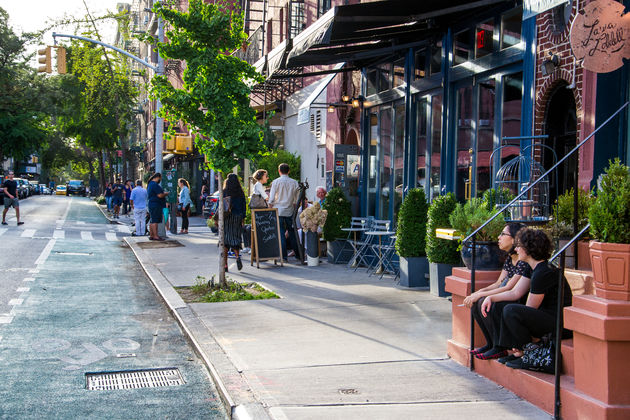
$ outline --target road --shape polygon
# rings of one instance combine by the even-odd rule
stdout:
[[[0,226],[0,379],[0,419],[94,418],[103,419],[169,419],[182,418],[226,419],[227,415],[205,368],[189,346],[177,324],[164,307],[128,248],[124,247],[121,238],[129,234],[128,227],[109,224],[91,200],[86,198],[58,196],[35,196],[21,202],[21,219],[25,224],[17,227],[13,209],[7,216],[8,226]],[[107,390],[87,390],[87,376],[102,373],[164,368],[178,368],[184,385]],[[181,378],[170,372],[165,374],[166,382]],[[139,374],[153,377],[155,372]]]

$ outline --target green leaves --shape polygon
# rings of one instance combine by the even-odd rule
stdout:
[[[442,239],[435,236],[437,228],[450,228],[449,215],[455,210],[457,203],[456,199],[453,193],[449,193],[443,196],[436,197],[431,204],[429,208],[428,215],[426,243],[426,252],[428,260],[433,263],[458,264],[461,262],[459,254],[457,250],[459,242]]]
[[[602,177],[595,201],[589,208],[590,233],[598,242],[630,244],[630,168],[620,162],[618,157],[614,162],[610,162],[609,166]]]
[[[333,241],[337,239],[345,239],[347,236],[347,232],[342,231],[341,229],[350,226],[352,216],[351,209],[351,205],[342,189],[337,186],[329,191],[324,202],[323,209],[328,211],[327,218],[323,230],[323,237],[328,241]]]
[[[396,250],[399,256],[404,257],[421,257],[425,255],[428,214],[428,205],[424,191],[421,187],[420,188],[410,189],[401,205],[398,215],[397,227]]]
[[[248,80],[260,81],[261,77],[251,65],[230,54],[242,46],[247,37],[243,30],[243,16],[235,11],[235,3],[224,1],[217,1],[211,4],[198,0],[191,0],[187,11],[181,12],[172,4],[161,2],[154,5],[154,11],[168,23],[167,42],[159,44],[159,51],[164,58],[180,60],[186,63],[182,76],[183,86],[179,89],[172,86],[168,78],[164,76],[153,77],[150,93],[153,97],[162,101],[162,116],[171,121],[180,120],[195,131],[195,144],[207,157],[211,168],[224,172],[230,172],[240,159],[253,159],[265,153],[262,129],[256,122],[255,112],[250,106]]]

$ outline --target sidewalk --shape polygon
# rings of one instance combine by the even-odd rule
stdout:
[[[207,364],[225,403],[235,418],[314,419],[455,419],[481,416],[485,419],[546,419],[550,416],[493,383],[470,372],[446,357],[446,343],[451,334],[450,301],[429,295],[428,291],[410,291],[396,288],[393,280],[368,277],[364,270],[352,271],[341,265],[322,264],[318,267],[301,266],[291,263],[282,267],[267,263],[261,264],[261,270],[249,265],[249,255],[243,257],[244,269],[239,273],[235,261],[231,258],[228,276],[235,281],[256,281],[283,297],[276,300],[185,304],[173,287],[194,285],[197,274],[208,278],[218,270],[217,237],[206,228],[191,228],[191,234],[170,236],[184,246],[143,250],[138,244],[149,239],[129,237],[125,239],[159,292]]]

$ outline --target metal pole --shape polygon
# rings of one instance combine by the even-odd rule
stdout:
[[[471,242],[472,250],[471,277],[471,289],[470,294],[475,293],[476,271],[476,233],[472,237],[472,244]],[[471,308],[470,315],[470,351],[474,350],[475,342],[474,338],[475,328],[475,322],[472,309]],[[471,351],[470,356],[470,370],[474,372],[474,356]]]
[[[560,411],[561,407],[560,390],[561,362],[561,349],[563,326],[562,318],[563,313],[564,293],[564,280],[565,258],[565,251],[560,256],[560,267],[558,271],[558,295],[556,321],[555,346],[555,393],[554,397],[555,401],[554,408],[554,419],[560,419]]]
[[[163,134],[164,124],[163,119],[160,115],[160,111],[162,107],[161,101],[157,98],[156,105],[156,112],[155,143],[155,173],[161,173],[163,169],[163,158],[162,154],[163,150]],[[158,16],[158,43],[164,43],[164,26],[163,19]],[[164,75],[164,60],[158,51],[158,60],[156,72],[158,76]]]

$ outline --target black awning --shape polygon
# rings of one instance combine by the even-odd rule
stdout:
[[[509,3],[514,4],[514,0],[423,0],[419,1],[399,0],[389,0],[334,7],[314,23],[293,39],[293,45],[286,56],[286,67],[297,67],[330,64],[346,61],[368,61],[380,56],[385,56],[398,49],[407,48],[411,44],[417,44],[444,32],[451,25],[480,13],[486,14],[494,8]]]

